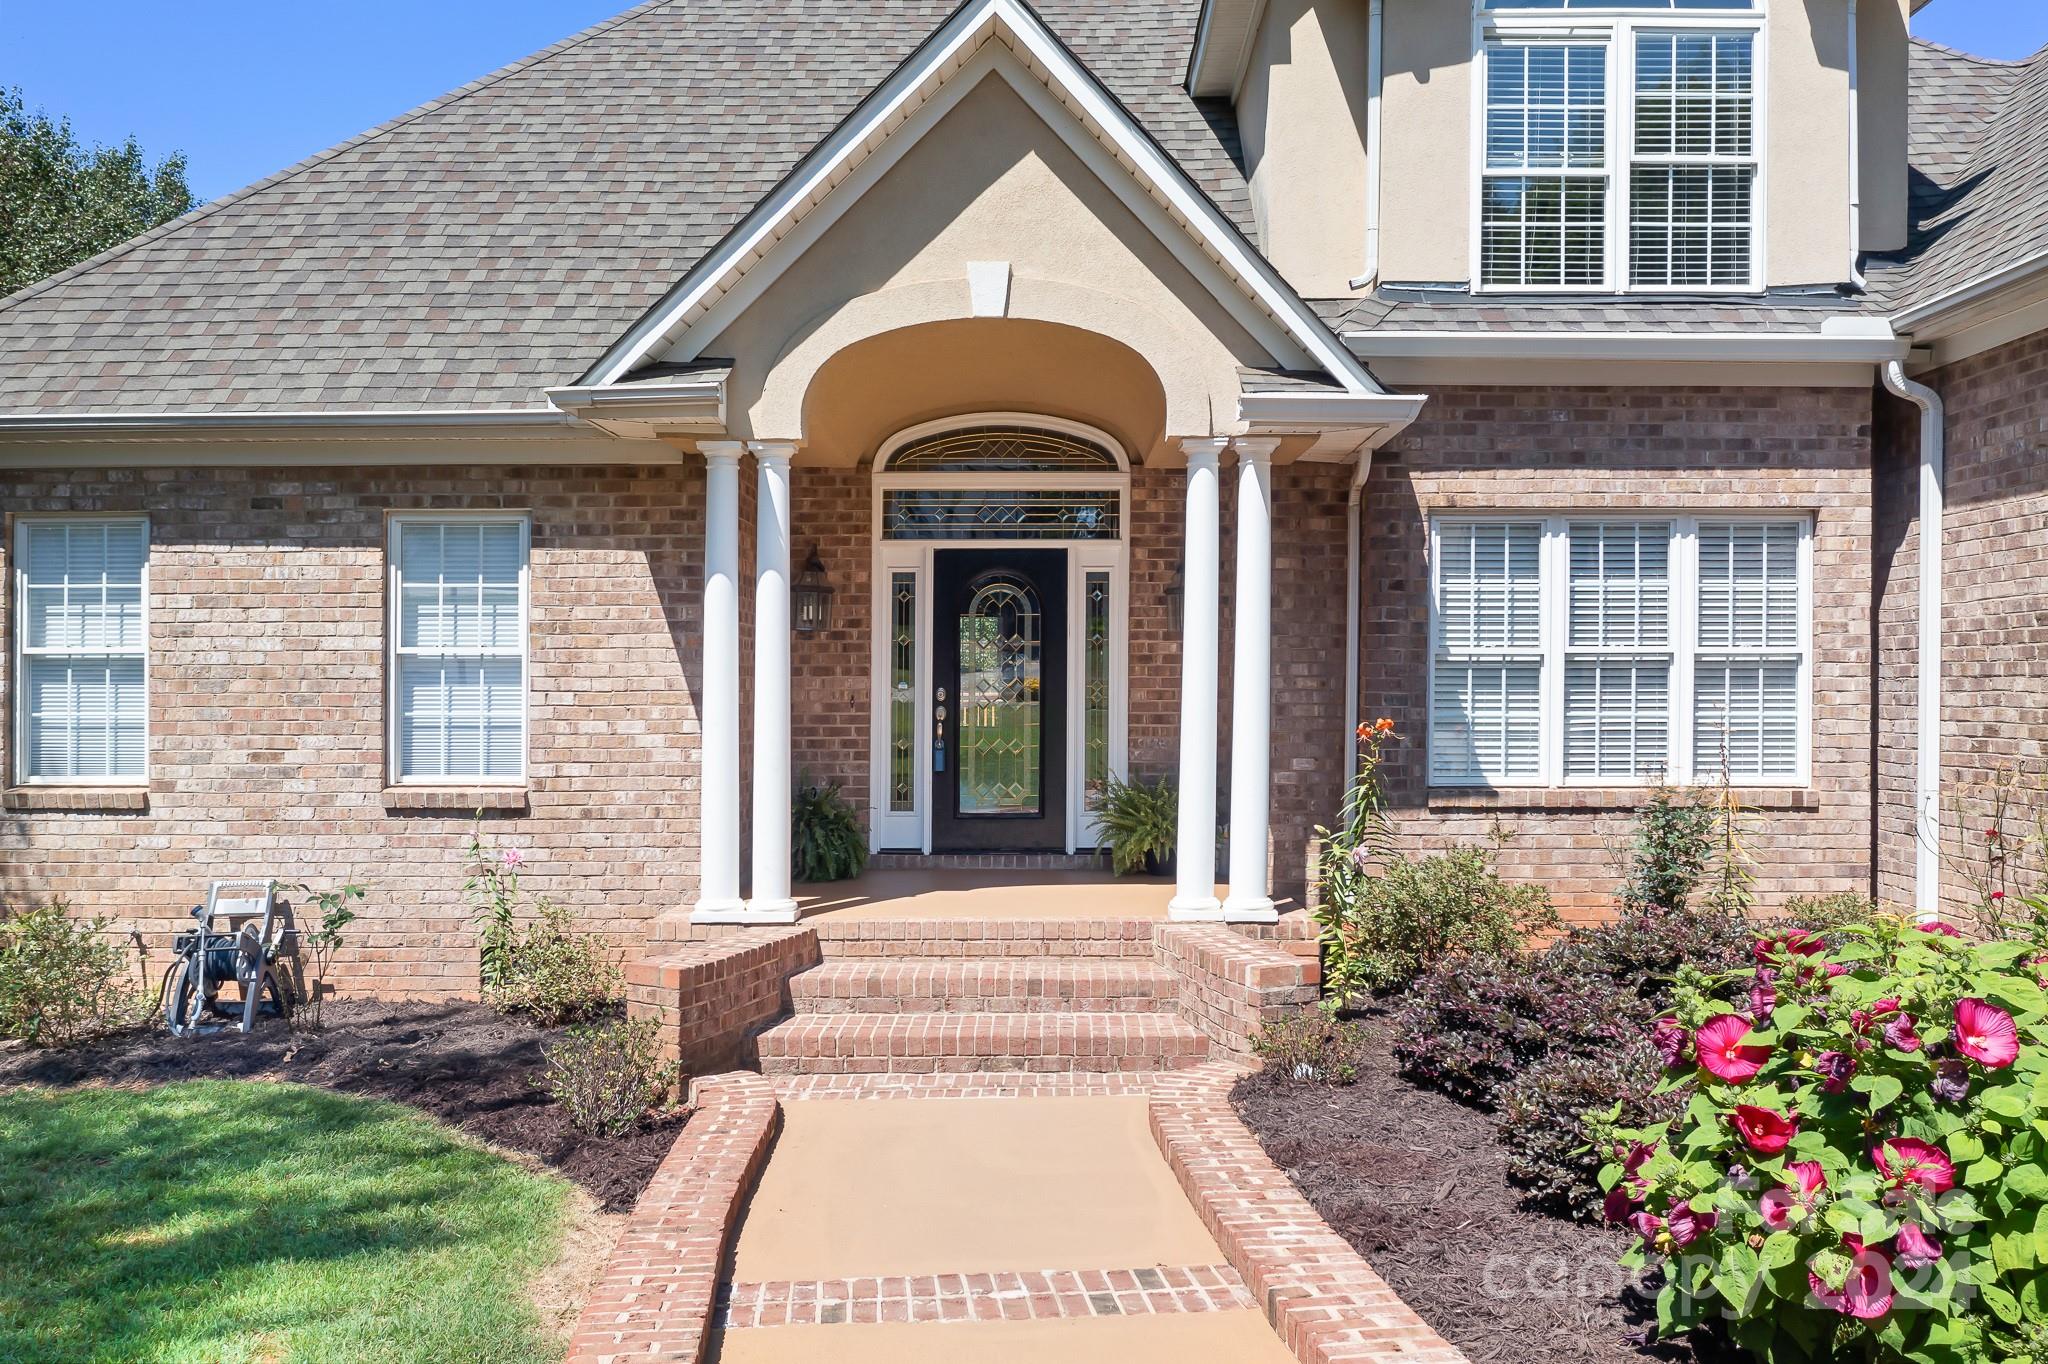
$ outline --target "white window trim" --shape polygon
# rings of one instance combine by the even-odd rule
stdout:
[[[1685,11],[1636,7],[1580,10],[1488,10],[1484,0],[1473,0],[1468,222],[1471,292],[1486,295],[1743,296],[1763,293],[1767,276],[1768,122],[1768,24],[1763,0],[1745,10]],[[1635,33],[1676,31],[1745,32],[1752,35],[1752,145],[1756,170],[1751,187],[1751,269],[1749,282],[1737,285],[1632,285],[1629,274],[1630,190],[1635,104]],[[1606,282],[1595,285],[1485,284],[1483,234],[1489,41],[1599,42],[1607,48]]]
[[[530,591],[532,524],[530,513],[493,510],[452,510],[390,513],[386,533],[386,638],[384,651],[386,679],[386,780],[391,786],[466,789],[524,789],[530,766],[532,666]],[[440,524],[453,522],[517,524],[520,528],[519,621],[521,660],[519,770],[516,776],[406,776],[401,773],[400,752],[401,703],[399,693],[401,583],[399,542],[405,526]]]
[[[1672,512],[1650,507],[1585,513],[1460,512],[1432,515],[1429,530],[1429,618],[1425,715],[1431,731],[1425,738],[1423,761],[1430,789],[1440,791],[1569,789],[1645,789],[1719,782],[1721,772],[1696,768],[1692,751],[1695,662],[1705,655],[1697,639],[1698,529],[1700,524],[1798,525],[1798,605],[1797,755],[1793,775],[1773,778],[1738,777],[1736,786],[1751,789],[1806,789],[1811,783],[1813,716],[1813,516],[1809,513],[1760,513],[1750,510]],[[1434,777],[1433,748],[1441,617],[1439,597],[1442,529],[1452,524],[1538,524],[1544,529],[1540,554],[1541,648],[1539,771],[1533,778],[1488,781],[1439,781]],[[1565,772],[1564,678],[1566,657],[1571,654],[1565,622],[1569,611],[1569,528],[1571,524],[1659,522],[1671,523],[1669,630],[1672,662],[1668,702],[1667,770],[1661,778],[1568,777]]]
[[[13,747],[12,778],[18,785],[57,788],[146,788],[149,781],[151,738],[148,698],[151,694],[150,603],[150,561],[153,547],[151,522],[146,514],[111,514],[103,515],[41,515],[16,518],[12,565],[14,617],[10,634],[12,644],[10,666]],[[144,696],[142,773],[131,776],[36,776],[29,773],[29,704],[25,662],[32,655],[84,656],[107,657],[106,653],[87,655],[80,651],[30,650],[26,644],[28,620],[27,532],[31,526],[51,524],[85,525],[138,524],[142,527],[144,551],[139,590]]]

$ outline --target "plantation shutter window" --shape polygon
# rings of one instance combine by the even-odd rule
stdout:
[[[1755,177],[1753,36],[1747,32],[1638,33],[1635,51],[1634,133],[1629,176],[1630,282],[1637,286],[1680,287],[1748,286],[1752,281],[1753,189]]]
[[[1481,188],[1482,281],[1491,286],[1597,286],[1605,280],[1609,179],[1606,100],[1606,48],[1602,45],[1495,42],[1486,47],[1485,169]]]
[[[476,518],[440,520],[402,518],[393,522],[394,609],[393,766],[396,780],[512,782],[524,777],[526,737],[526,580],[528,528],[523,518]]]
[[[1681,785],[1718,783],[1785,785],[1806,781],[1811,594],[1811,524],[1807,519],[1565,514],[1525,520],[1446,515],[1433,521],[1429,781],[1437,787]]]
[[[1592,523],[1573,523],[1568,529],[1567,649],[1564,668],[1564,771],[1567,778],[1661,779],[1667,769],[1671,652],[1669,565],[1672,529],[1669,523]]]
[[[1701,523],[1698,535],[1698,658],[1695,664],[1693,769],[1707,777],[1726,771],[1731,780],[1791,778],[1799,771],[1805,606],[1801,570],[1803,527],[1792,523]]]
[[[142,519],[23,520],[16,540],[20,634],[17,702],[18,774],[23,782],[107,784],[143,781],[146,773],[146,630],[144,584],[150,533]]]
[[[1444,783],[1530,780],[1540,776],[1543,649],[1541,568],[1543,529],[1540,523],[1451,523],[1440,528],[1435,579],[1437,632],[1430,756],[1432,779]]]

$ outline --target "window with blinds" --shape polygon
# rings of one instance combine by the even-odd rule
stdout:
[[[1783,519],[1562,517],[1533,520],[1442,518],[1433,527],[1430,775],[1433,785],[1635,785],[1660,782],[1792,783],[1803,779],[1809,588],[1807,521]]]
[[[146,776],[146,613],[144,587],[150,534],[145,519],[64,519],[20,521],[16,545],[18,622],[17,777],[26,783],[140,783]]]
[[[1489,43],[1486,64],[1485,165],[1481,196],[1482,279],[1489,285],[1542,286],[1599,286],[1606,274],[1609,178],[1605,46],[1532,43]]]
[[[1676,0],[1623,6],[1553,0],[1548,3],[1490,3],[1481,55],[1483,108],[1476,279],[1483,289],[1588,290],[1748,289],[1754,287],[1757,229],[1756,20],[1733,17],[1709,24],[1698,14],[1681,30],[1647,13],[1575,19],[1563,32],[1543,12],[1561,10],[1748,10],[1748,0]]]
[[[528,524],[519,516],[440,519],[400,517],[392,524],[392,769],[399,782],[513,782],[524,777],[526,738],[526,581]]]

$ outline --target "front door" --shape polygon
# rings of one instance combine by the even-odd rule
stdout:
[[[937,550],[934,555],[933,720],[933,844],[935,851],[1062,850],[1066,847],[1066,762],[1067,552],[1063,550],[975,550]]]

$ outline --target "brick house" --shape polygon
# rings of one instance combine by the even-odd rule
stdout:
[[[1611,841],[1650,787],[1728,777],[1766,819],[1756,846],[1765,901],[1855,888],[1931,909],[1961,892],[1934,852],[1962,848],[1942,794],[2048,742],[2048,642],[2038,604],[2048,395],[2048,61],[1989,63],[1908,39],[1909,0],[1531,0],[1175,0],[1171,3],[817,0],[768,12],[733,0],[655,0],[0,303],[1,693],[0,899],[52,897],[164,932],[209,877],[360,878],[377,889],[356,983],[392,992],[462,993],[476,978],[457,855],[476,812],[530,860],[530,884],[623,942],[797,918],[786,836],[793,779],[839,782],[894,867],[1060,868],[1095,845],[1090,799],[1110,776],[1178,777],[1182,820],[1171,916],[1261,925],[1301,898],[1310,830],[1338,806],[1359,716],[1397,721],[1396,814],[1418,847],[1511,829],[1504,862],[1584,918],[1612,900]]]

